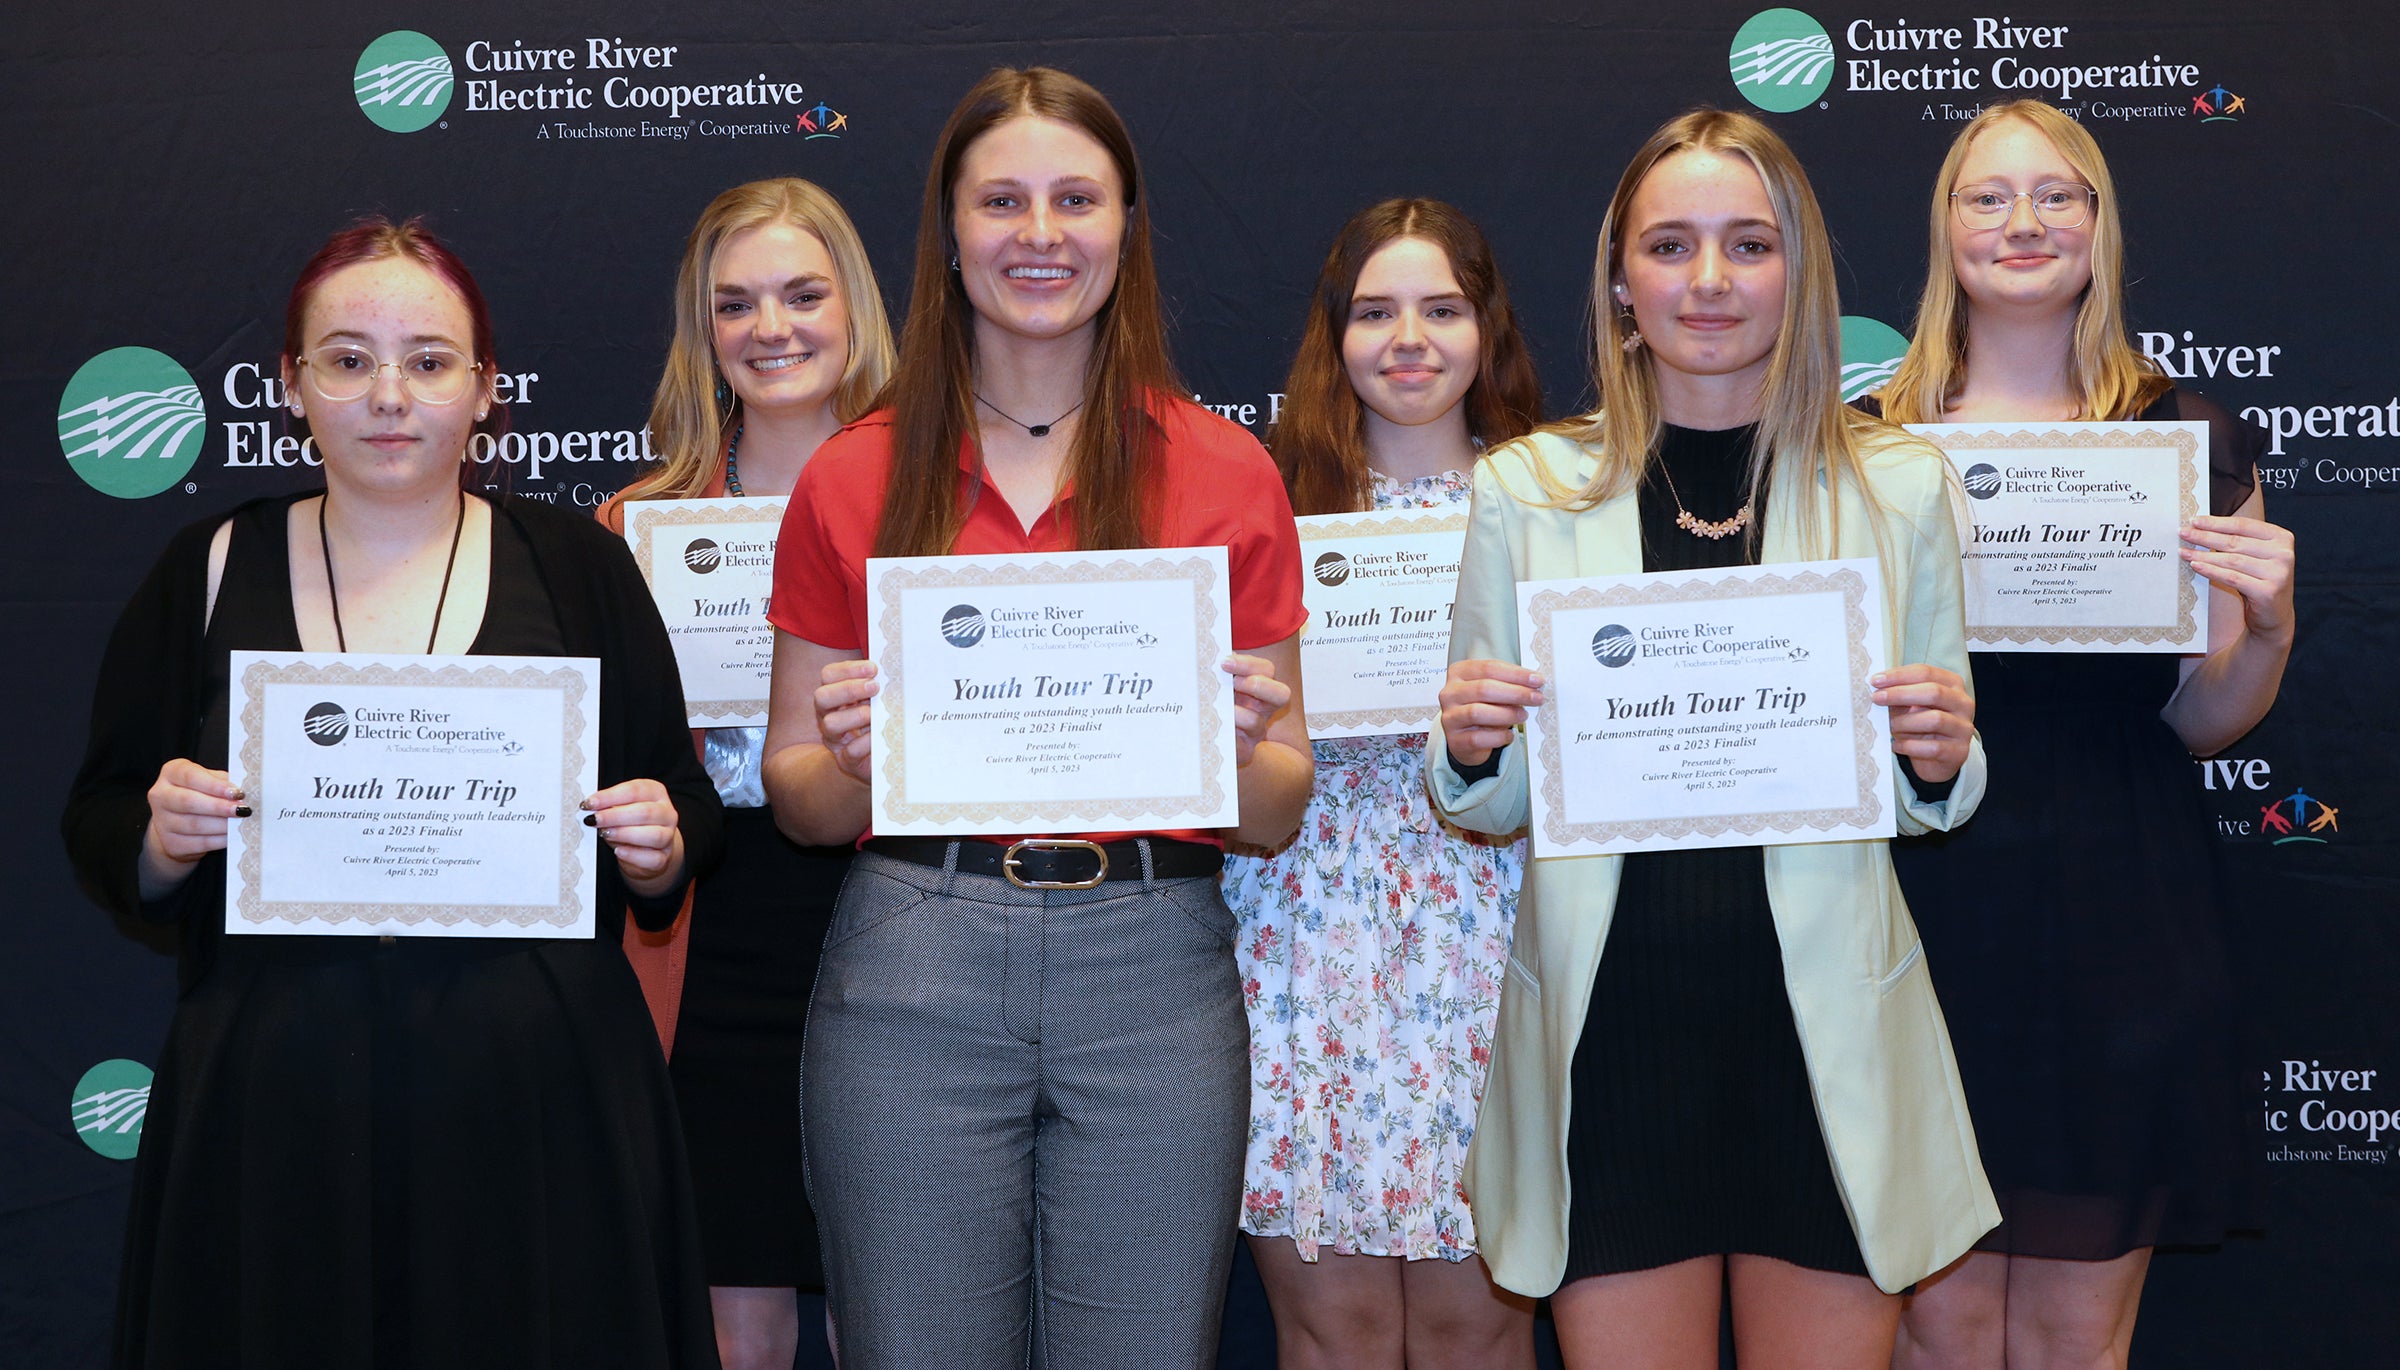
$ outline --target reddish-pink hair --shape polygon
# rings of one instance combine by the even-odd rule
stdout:
[[[377,214],[332,234],[302,267],[287,300],[283,353],[295,373],[304,347],[305,312],[319,286],[333,274],[350,266],[389,257],[404,257],[429,271],[457,293],[471,320],[471,348],[486,377],[497,373],[495,344],[487,301],[465,263],[425,226],[421,215],[398,223]],[[476,431],[496,436],[506,428],[505,406],[495,399],[488,417],[476,424]],[[461,484],[472,484],[475,462],[462,463]]]

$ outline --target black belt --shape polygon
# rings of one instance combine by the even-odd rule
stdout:
[[[956,870],[963,873],[1002,877],[1021,887],[1033,889],[1089,889],[1105,881],[1140,880],[1146,875],[1140,846],[1146,842],[1150,849],[1149,876],[1160,879],[1218,875],[1224,862],[1220,848],[1168,838],[1131,839],[1105,843],[1063,838],[1028,838],[1005,845],[996,842],[915,837],[875,837],[867,842],[864,849],[890,858],[939,869],[949,864],[950,848],[957,847]]]

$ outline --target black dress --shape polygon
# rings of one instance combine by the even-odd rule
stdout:
[[[618,934],[628,897],[606,844],[599,846],[598,937],[588,940],[225,936],[222,855],[207,857],[167,899],[140,906],[134,878],[150,780],[175,755],[223,767],[228,650],[299,648],[287,574],[286,499],[239,509],[212,621],[201,630],[209,520],[179,536],[118,621],[95,697],[92,740],[65,817],[68,847],[88,890],[112,907],[178,923],[181,994],[158,1067],[134,1178],[114,1356],[118,1366],[369,1367],[709,1367],[717,1363],[683,1151],[663,1061]],[[602,664],[602,784],[648,775],[670,786],[692,865],[714,862],[718,805],[688,745],[670,651],[657,621],[622,612],[648,599],[623,545],[589,522],[540,507],[505,505],[493,515],[491,597],[473,653],[598,655]],[[644,923],[672,918],[681,890],[629,904]]]
[[[2248,1097],[2236,1043],[2209,826],[2186,747],[2158,713],[2177,687],[2180,657],[2169,654],[1975,653],[1971,659],[1990,788],[1973,821],[1956,831],[1898,840],[1891,854],[1934,972],[1983,1159],[2005,1219],[1977,1249],[2062,1259],[2107,1260],[2144,1246],[2219,1243],[2228,1231],[2255,1225],[2258,1176],[2241,1142]],[[2251,493],[2259,436],[2209,400],[2173,391],[2139,417],[2211,423],[2211,511],[2230,515]]]
[[[1865,1276],[1865,1262],[1835,1183],[1785,986],[1781,950],[1768,901],[1761,847],[1629,854],[1571,1074],[1573,1100],[1566,1147],[1571,1198],[1564,1280],[1649,1269],[1705,1255],[1741,1253],[1772,1257],[1815,1269]],[[1704,520],[1729,518],[1743,503],[1754,427],[1712,432],[1667,426],[1659,455],[1687,509]],[[1677,501],[1653,474],[1638,492],[1645,572],[1756,564],[1747,533],[1709,540],[1676,527]],[[1753,518],[1763,524],[1768,491],[1760,491]]]

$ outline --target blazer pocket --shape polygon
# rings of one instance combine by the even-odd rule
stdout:
[[[1888,996],[1907,975],[1922,964],[1923,948],[1921,939],[1914,943],[1896,965],[1877,981],[1877,994]]]
[[[1531,996],[1537,1004],[1542,1000],[1542,988],[1538,977],[1512,951],[1507,960],[1507,969]]]

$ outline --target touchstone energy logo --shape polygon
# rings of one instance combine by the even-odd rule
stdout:
[[[2001,472],[1994,466],[1988,463],[1976,463],[1968,468],[1961,481],[1970,497],[1980,500],[1988,500],[2001,492],[2005,483]]]
[[[940,634],[954,646],[962,648],[972,647],[982,641],[986,633],[986,621],[981,610],[971,605],[959,604],[945,612],[940,623]]]
[[[1329,587],[1340,586],[1348,580],[1350,575],[1350,565],[1348,559],[1338,552],[1326,552],[1316,558],[1311,568],[1314,578],[1322,585]]]
[[[309,741],[322,746],[333,746],[343,741],[349,734],[351,722],[348,712],[341,706],[332,702],[321,702],[310,707],[304,715],[303,730]]]
[[[94,1152],[114,1160],[130,1159],[136,1154],[152,1088],[153,1071],[141,1063],[121,1058],[102,1061],[87,1070],[74,1087],[71,1098],[71,1118],[79,1138]]]
[[[353,93],[363,113],[379,127],[392,132],[412,134],[436,122],[448,108],[454,87],[452,63],[446,51],[427,35],[411,30],[396,30],[377,38],[360,53],[353,74]]]
[[[2243,96],[2226,88],[2220,80],[2215,86],[2193,98],[2193,112],[2200,115],[2203,123],[2236,122],[2247,109],[2247,101]]]
[[[1604,667],[1619,668],[1630,664],[1636,655],[1637,643],[1633,634],[1627,627],[1617,624],[1608,624],[1596,631],[1591,643],[1591,650],[1595,660]]]
[[[1840,318],[1841,374],[1841,398],[1847,403],[1881,388],[1896,372],[1907,351],[1908,339],[1894,328],[1870,317],[1845,315]]]
[[[146,347],[117,347],[93,357],[75,372],[62,393],[57,414],[60,444],[72,470],[96,491],[119,498],[136,499],[154,495],[185,479],[205,438],[206,415],[197,386],[190,374],[168,355]]]
[[[2260,830],[2276,847],[2298,843],[2325,844],[2340,833],[2340,810],[2301,788],[2295,788],[2294,792],[2260,809]]]
[[[1831,83],[1836,58],[1830,34],[1813,17],[1795,8],[1774,8],[1757,13],[1741,26],[1733,39],[1728,61],[1737,90],[1753,105],[1777,113],[1793,112],[1819,99]]]
[[[724,561],[723,549],[714,541],[706,538],[697,538],[688,544],[682,555],[683,562],[688,569],[697,574],[710,574],[715,572]]]

